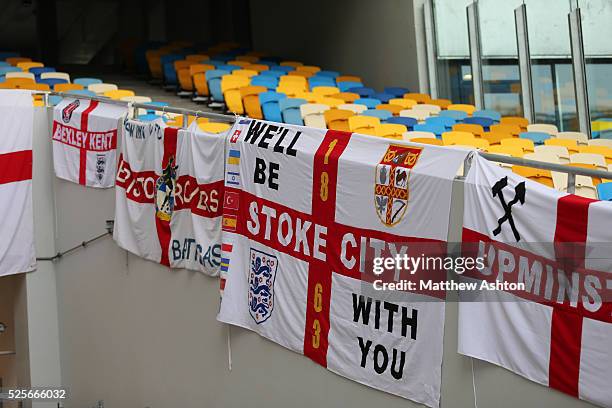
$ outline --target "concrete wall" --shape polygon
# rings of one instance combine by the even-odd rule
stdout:
[[[218,281],[192,271],[168,269],[126,253],[108,236],[55,262],[62,382],[71,392],[65,407],[90,407],[102,399],[105,407],[196,407],[219,408],[253,406],[305,408],[351,406],[416,407],[412,402],[367,387],[333,374],[299,355],[243,329],[231,327],[232,371],[228,370],[227,327],[214,320],[219,306]],[[91,189],[57,179],[52,182],[56,198],[58,249],[64,250],[105,231],[105,220],[114,218],[114,191]],[[474,360],[477,401],[480,408],[513,408],[517,407],[560,408],[586,407],[590,405],[524,379],[500,367]],[[471,360],[457,353],[457,305],[451,301],[447,302],[442,377],[442,408],[470,408],[474,406]],[[455,228],[450,240],[458,240],[461,213],[461,183],[456,181],[452,221]]]
[[[251,3],[251,20],[254,49],[268,52],[283,57],[300,60],[309,64],[320,65],[326,69],[337,70],[343,73],[361,76],[367,85],[381,90],[385,86],[406,86],[412,90],[419,90],[415,17],[413,0],[311,0],[307,1],[255,0]]]

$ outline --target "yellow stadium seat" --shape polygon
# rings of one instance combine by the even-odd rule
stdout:
[[[355,115],[349,117],[348,120],[349,131],[356,133],[366,134],[371,135],[375,135],[375,127],[380,124],[380,118],[369,116]]]
[[[173,63],[176,72],[177,70],[177,73],[180,69],[187,68],[191,65],[194,64],[192,61],[186,60],[178,60]]]
[[[317,95],[312,92],[299,92],[293,97],[306,100],[309,103],[319,103],[318,101],[325,97],[323,97],[319,95]]]
[[[342,92],[329,96],[334,98],[341,99],[346,103],[353,103],[358,99],[361,97],[358,94],[350,92]]]
[[[244,108],[241,96],[240,89],[249,85],[250,79],[245,76],[231,74],[229,75],[224,75],[221,80],[221,90],[224,96],[225,103],[228,110],[236,114],[244,114]]]
[[[442,140],[444,145],[468,144],[467,142],[471,141],[476,138],[472,133],[468,132],[460,131],[452,131],[448,132],[444,132],[442,135]]]
[[[486,150],[488,149],[490,145],[488,141],[484,139],[480,138],[475,138],[470,140],[466,140],[463,144],[463,145],[477,148],[482,150]]]
[[[308,89],[307,82],[306,78],[298,76],[293,76],[286,75],[279,77],[279,85],[287,84],[291,84],[298,85],[304,90],[302,91],[307,91]]]
[[[447,109],[448,106],[453,103],[450,100],[446,99],[432,99],[429,103],[433,105],[439,106],[442,109]]]
[[[399,124],[394,124],[386,123],[384,124],[380,124],[375,126],[375,132],[376,136],[401,140],[403,139],[403,133],[407,132],[407,127],[403,125]]]
[[[337,87],[329,86],[317,86],[313,88],[312,87],[312,92],[316,95],[326,96],[330,96],[339,93],[339,89]]]
[[[555,146],[561,146],[566,147],[570,154],[576,153],[578,152],[578,148],[577,141],[574,139],[565,139],[555,138],[551,138],[544,141],[545,146],[546,145]]]
[[[296,67],[296,71],[299,71],[308,72],[312,74],[314,74],[320,71],[322,69],[321,68],[317,66],[307,65],[301,65]]]
[[[413,100],[420,104],[428,104],[431,102],[431,98],[429,95],[421,93],[407,93],[403,95],[403,99],[408,99]]]
[[[328,129],[334,130],[345,131],[350,131],[348,124],[348,117],[354,116],[354,112],[346,110],[334,109],[330,109],[324,113],[325,120]]]
[[[296,61],[283,61],[278,65],[283,66],[290,66],[296,68],[303,65],[303,63]]]
[[[158,79],[162,79],[163,75],[162,72],[161,57],[171,52],[170,51],[158,50],[149,50],[145,52],[145,57],[152,77]]]
[[[553,178],[551,172],[548,170],[529,167],[523,166],[512,166],[512,171],[517,174],[521,176],[537,182],[552,188],[554,188]]]
[[[474,105],[466,104],[451,104],[447,106],[448,111],[449,110],[455,110],[462,111],[468,114],[468,115],[472,115],[476,108]]]
[[[520,117],[502,117],[500,120],[500,124],[518,125],[521,129],[522,131],[526,131],[528,124],[529,126],[529,122],[526,118]]]
[[[259,94],[268,90],[263,86],[247,86],[240,89],[240,92],[245,112],[250,117],[256,119],[263,119],[263,115],[260,104],[259,99]]]
[[[388,103],[392,105],[394,105],[401,106],[403,110],[404,109],[409,109],[418,103],[415,100],[402,98],[391,98]]]
[[[512,146],[517,147],[522,149],[524,153],[534,152],[534,142],[529,139],[511,138],[509,139],[505,139],[501,140],[501,146],[505,146],[507,147]]]
[[[475,136],[477,137],[481,137],[485,134],[484,129],[481,125],[475,124],[469,124],[460,123],[453,125],[452,130],[455,131],[467,132],[471,133]]]
[[[50,86],[47,84],[35,83],[33,84],[29,83],[31,84],[25,86],[23,89],[28,89],[38,91],[50,91]],[[35,95],[33,98],[42,100],[42,95]]]
[[[193,92],[194,88],[192,78],[190,74],[190,70],[188,66],[187,68],[182,68],[178,70],[177,71],[177,77],[179,85],[181,90],[189,92]]]
[[[522,148],[517,146],[499,145],[492,145],[486,150],[490,153],[497,154],[503,154],[508,155],[514,157],[523,157],[525,153]]]
[[[592,177],[577,175],[576,178],[576,188],[579,184],[584,185],[591,185],[596,186],[602,182],[601,178],[597,177]],[[592,164],[584,163],[571,163],[567,166],[585,168],[593,170],[600,170],[597,165]]]
[[[346,104],[341,104],[336,107],[339,109],[350,110],[354,112],[358,115],[364,111],[368,109],[366,105],[358,104],[348,104],[344,103]]]
[[[76,90],[83,90],[84,86],[79,84],[67,83],[62,83],[54,85],[54,91],[57,92],[68,92]]]
[[[290,97],[296,98],[297,97],[305,92],[304,88],[302,85],[295,83],[289,83],[285,82],[287,83],[281,84],[276,88],[276,92],[283,93]]]
[[[532,132],[540,132],[547,133],[554,136],[558,134],[558,129],[556,125],[550,124],[531,124],[527,126],[527,131]]]
[[[22,69],[22,70],[27,72],[28,71],[32,68],[39,67],[44,67],[44,64],[40,62],[19,62],[18,64],[17,62],[17,67]]]
[[[192,80],[196,95],[201,96],[208,96],[210,95],[208,87],[208,83],[206,79],[206,71],[215,69],[214,65],[200,64],[196,64],[189,67],[191,79]]]
[[[585,145],[588,144],[588,140],[589,140],[587,135],[581,132],[560,132],[557,134],[557,138],[562,139],[576,140],[577,143]]]
[[[247,67],[251,65],[251,63],[247,61],[233,60],[227,62],[228,65],[232,65],[237,66],[242,68]]]
[[[604,121],[593,121],[591,125],[592,125],[592,129],[591,129],[593,132],[606,130],[611,129],[612,129],[612,122]]]
[[[198,126],[202,131],[210,133],[214,133],[216,134],[224,132],[230,129],[231,125],[227,123],[211,122],[198,122]]]
[[[513,135],[509,133],[498,131],[491,131],[489,132],[484,132],[480,137],[488,141],[490,145],[497,145],[501,144],[501,140],[511,138],[513,137]]]
[[[405,109],[402,106],[390,104],[380,104],[376,106],[377,111],[378,110],[385,110],[391,112],[394,116],[398,116],[400,112]]]
[[[249,70],[253,70],[259,73],[260,72],[269,70],[269,66],[262,64],[252,64],[247,67]]]
[[[306,71],[292,71],[286,74],[289,76],[294,76],[301,77],[307,79],[315,75],[314,73]]]
[[[35,81],[30,78],[6,78],[4,83],[0,83],[4,89],[31,89],[32,86],[35,85]]]
[[[31,58],[25,57],[10,57],[5,59],[6,62],[13,66],[17,66],[18,63],[23,62],[30,62],[32,61]]]
[[[336,108],[343,104],[345,102],[340,99],[335,98],[318,96],[316,99],[316,103],[321,104],[327,105],[331,108]]]
[[[435,138],[434,139],[430,138],[424,138],[420,137],[418,138],[414,138],[410,140],[411,142],[425,144],[435,145],[442,146],[443,144],[444,143],[440,140]]]
[[[232,72],[232,75],[235,75],[244,76],[248,78],[250,78],[258,74],[258,72],[254,70],[248,69],[239,69],[241,70],[236,70]]]
[[[350,75],[341,75],[337,77],[336,78],[336,83],[345,82],[362,82],[362,81],[361,77]]]
[[[407,131],[401,136],[403,136],[403,140],[409,141],[417,138],[421,138],[436,139],[436,135],[435,134],[431,132],[421,131]]]
[[[507,133],[515,137],[519,137],[518,136],[522,131],[521,127],[519,125],[513,124],[505,124],[499,123],[501,124],[495,124],[490,126],[490,131],[492,132],[496,132]]]
[[[606,146],[589,145],[585,146],[579,146],[578,149],[579,153],[586,153],[597,154],[602,155],[605,159],[607,164],[612,164],[612,148]]]
[[[199,63],[205,60],[209,60],[210,59],[208,55],[202,54],[190,54],[185,57],[185,59],[189,61],[193,61],[195,63]]]
[[[130,90],[120,89],[116,89],[114,90],[110,90],[103,93],[104,96],[115,100],[119,100],[123,97],[128,96],[135,96],[135,92]]]
[[[254,63],[258,61],[259,61],[259,57],[254,55],[240,55],[242,56],[237,56],[235,59],[238,61],[245,61],[250,63]]]
[[[33,106],[36,107],[44,107],[44,102],[41,100],[33,100]]]

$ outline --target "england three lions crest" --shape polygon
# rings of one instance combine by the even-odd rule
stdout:
[[[251,248],[250,253],[249,288],[248,297],[249,311],[252,317],[257,324],[263,323],[271,316],[274,305],[274,285],[278,264],[278,260],[276,256]]]
[[[378,216],[382,223],[388,226],[394,226],[402,220],[406,213],[409,197],[409,182],[410,170],[415,166],[423,148],[400,146],[402,145],[390,145],[376,168],[374,192],[375,198],[375,208]]]

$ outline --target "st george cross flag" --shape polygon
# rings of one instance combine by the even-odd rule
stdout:
[[[32,96],[30,91],[20,90],[0,90],[0,215],[0,276],[32,271],[36,266],[34,243],[32,197],[32,158],[33,110]]]
[[[87,186],[101,188],[109,188],[114,185],[116,168],[117,129],[120,124],[120,118],[127,114],[127,107],[104,103],[92,100],[65,98],[54,108],[52,134],[53,146],[54,166],[57,177]]]
[[[226,169],[222,245],[222,303],[217,320],[249,329],[312,360],[338,374],[366,385],[434,407],[439,406],[444,314],[444,300],[426,291],[381,292],[373,289],[374,276],[368,266],[372,258],[399,255],[421,256],[423,252],[446,253],[452,180],[466,155],[464,151],[414,144],[338,131],[317,129],[240,118],[229,134],[226,151]]]
[[[459,309],[459,353],[497,364],[538,383],[605,407],[612,407],[612,352],[612,253],[609,246],[612,241],[612,203],[584,198],[560,192],[507,171],[476,155],[465,184],[465,206],[463,236],[464,255],[483,257],[484,268],[466,272],[467,280],[478,282],[480,291],[461,295],[462,302]],[[510,283],[524,283],[524,289],[509,286]],[[497,285],[483,288],[482,281]],[[505,288],[495,283],[507,282]]]
[[[160,120],[153,122],[141,122],[125,120],[122,133],[122,143],[116,181],[116,213],[114,237],[119,246],[141,257],[174,268],[184,268],[200,271],[210,276],[218,275],[221,255],[220,241],[223,181],[224,135],[204,133],[194,124],[187,130],[168,127]]]

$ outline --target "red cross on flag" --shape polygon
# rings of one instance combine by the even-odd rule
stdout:
[[[372,258],[406,255],[412,257],[446,254],[452,181],[466,155],[464,151],[328,130],[316,129],[241,118],[234,127],[239,136],[227,142],[225,189],[232,196],[223,209],[222,283],[223,297],[218,320],[250,329],[281,345],[306,356],[329,370],[363,384],[433,407],[439,406],[444,316],[444,293],[434,293],[419,289],[384,292],[374,289],[378,278],[390,283],[406,278],[417,282],[419,277],[434,279],[446,274],[438,269],[405,274],[391,269],[378,276],[372,273]]]
[[[500,365],[538,383],[605,407],[612,407],[612,352],[612,222],[612,203],[588,199],[560,192],[521,177],[476,156],[466,181],[463,237],[464,255],[484,257],[484,269],[467,271],[465,280],[480,283],[522,283],[525,289],[487,290],[462,295],[459,311],[459,352]]]
[[[34,245],[32,199],[32,153],[33,111],[32,96],[30,91],[15,90],[0,90],[0,231],[2,235],[0,242],[0,276],[35,270],[36,265]]]

